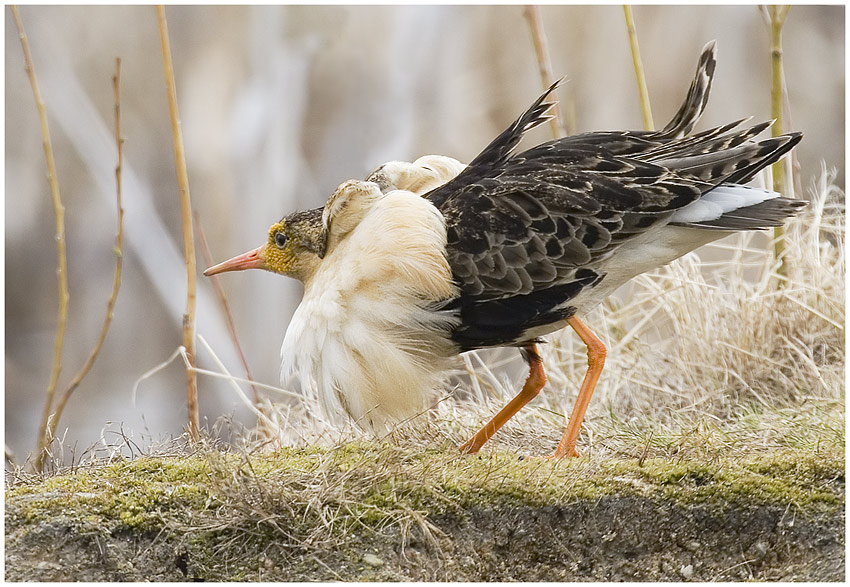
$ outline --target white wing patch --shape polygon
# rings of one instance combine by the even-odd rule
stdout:
[[[734,184],[722,184],[704,195],[698,200],[678,210],[672,216],[669,222],[678,223],[699,223],[718,219],[724,214],[743,208],[755,205],[765,201],[779,197],[779,193],[759,188]]]

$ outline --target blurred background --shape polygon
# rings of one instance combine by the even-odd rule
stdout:
[[[528,25],[520,6],[248,7],[168,7],[167,11],[192,196],[216,263],[263,243],[269,225],[294,209],[320,206],[342,180],[365,177],[381,163],[438,152],[467,162],[541,93],[541,84]],[[100,329],[112,281],[115,231],[114,145],[111,79],[115,57],[122,57],[125,237],[124,271],[114,321],[98,360],[68,406],[58,429],[66,445],[84,449],[109,429],[121,428],[140,442],[181,434],[185,423],[185,373],[179,359],[133,388],[143,374],[168,358],[180,344],[185,295],[179,201],[154,7],[21,7],[50,124],[66,218],[70,303],[60,392],[86,358]],[[50,372],[56,326],[56,252],[53,215],[36,112],[14,23],[5,9],[5,439],[20,462],[32,451]],[[770,118],[769,34],[762,14],[753,6],[637,6],[634,11],[656,126],[662,126],[682,101],[704,42],[718,40],[719,60],[710,102],[699,129],[752,115],[757,121]],[[642,127],[640,110],[621,6],[546,6],[541,8],[555,75],[569,79],[559,91],[563,112],[575,131]],[[844,6],[794,6],[783,32],[790,115],[785,129],[804,131],[805,139],[797,150],[804,190],[821,172],[822,163],[837,168],[837,185],[844,187],[845,65]],[[279,344],[300,296],[299,283],[260,271],[222,277],[251,369],[260,382],[278,384]],[[234,375],[243,375],[210,283],[199,277],[198,329]],[[211,422],[225,414],[252,426],[254,419],[226,383],[200,375],[201,416]],[[198,347],[199,367],[217,369],[208,354]],[[549,127],[541,127],[525,145],[548,139]]]

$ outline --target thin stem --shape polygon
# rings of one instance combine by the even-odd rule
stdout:
[[[41,95],[33,65],[33,61],[24,27],[17,6],[10,6],[15,21],[24,55],[26,72],[31,85],[40,121],[42,140],[47,166],[49,183],[55,216],[57,251],[57,271],[59,298],[58,307],[58,320],[51,374],[46,394],[45,403],[38,431],[37,445],[38,449],[35,466],[38,471],[42,471],[47,455],[47,449],[53,439],[47,433],[53,401],[61,369],[61,360],[67,321],[69,298],[64,213],[64,207],[61,200],[45,105]]]
[[[778,136],[784,133],[783,116],[783,90],[782,31],[787,14],[790,6],[786,5],[779,6],[771,5],[768,9],[770,24],[771,50],[771,114],[775,121],[772,127],[772,136]],[[774,230],[774,256],[780,262],[776,272],[779,278],[778,283],[779,288],[786,286],[789,269],[786,257],[785,226],[776,226]],[[772,166],[773,186],[774,191],[785,194],[785,171],[786,159],[782,158]]]
[[[222,304],[229,333],[244,368],[248,380],[251,381],[251,385],[254,405],[259,408],[261,404],[261,399],[258,391],[254,383],[254,379],[241,346],[227,297],[218,276],[211,276],[211,280],[214,288]],[[205,261],[208,266],[212,265],[213,261],[199,216],[195,211],[195,223],[197,227],[199,242]]]
[[[543,88],[548,89],[554,82],[548,48],[548,44],[540,13],[539,7],[535,5],[529,5],[524,8],[524,15],[528,21],[531,32]],[[556,101],[552,109],[553,118],[550,119],[553,137],[558,138],[565,136],[564,125],[562,119],[558,102]]]
[[[120,58],[116,58],[113,82],[115,125],[115,133],[117,153],[117,162],[115,170],[116,181],[117,225],[116,243],[114,249],[116,256],[112,290],[107,305],[106,314],[103,321],[99,335],[91,352],[84,364],[61,395],[56,405],[49,427],[48,438],[54,438],[57,426],[68,400],[92,367],[103,345],[113,317],[113,312],[121,282],[123,262],[123,223],[124,211],[122,205],[123,140],[121,136],[120,99],[120,84],[121,62]]]
[[[651,110],[649,95],[640,53],[635,25],[631,7],[630,5],[623,5],[624,13],[630,45],[633,63],[639,92],[642,116],[645,130],[649,131],[654,130],[654,125]]]
[[[179,116],[172,58],[164,6],[156,6],[160,36],[164,73],[167,90],[180,198],[184,251],[187,279],[187,305],[183,320],[183,342],[190,365],[195,367],[195,322],[196,300],[196,265],[190,196],[184,148]],[[196,374],[192,369],[186,368],[187,388],[186,394],[189,420],[188,425],[190,437],[195,441],[199,440],[200,425]]]

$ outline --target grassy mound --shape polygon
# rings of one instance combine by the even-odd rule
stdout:
[[[397,444],[354,443],[329,449],[286,449],[274,455],[247,455],[210,450],[173,457],[145,457],[85,468],[43,479],[18,480],[6,494],[6,579],[11,580],[563,580],[691,579],[842,580],[844,543],[844,456],[834,448],[817,452],[787,450],[726,459],[694,460],[655,458],[608,460],[585,458],[551,462],[497,452],[462,458],[449,443],[428,450],[400,448]]]

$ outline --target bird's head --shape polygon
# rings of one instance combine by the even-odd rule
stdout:
[[[303,282],[308,281],[317,268],[324,253],[326,239],[322,227],[322,208],[292,213],[270,227],[267,242],[257,248],[206,269],[203,275],[210,276],[225,272],[252,269],[261,269],[299,279]]]
[[[310,280],[324,257],[330,251],[355,228],[370,208],[383,195],[377,183],[367,181],[350,180],[341,184],[323,207],[292,213],[270,227],[266,244],[204,270],[204,275],[209,276],[225,272],[249,269],[262,269],[296,278],[306,283]]]

